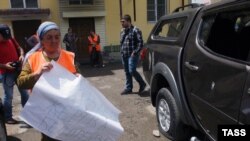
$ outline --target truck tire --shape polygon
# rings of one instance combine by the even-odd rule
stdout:
[[[188,132],[187,129],[181,121],[180,118],[180,114],[177,107],[175,100],[170,91],[166,88],[161,88],[158,93],[156,100],[156,112],[158,124],[159,129],[162,134],[168,138],[172,140],[177,141],[185,140],[187,136]]]

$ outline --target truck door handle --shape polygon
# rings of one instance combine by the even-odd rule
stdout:
[[[191,64],[190,62],[185,62],[185,66],[192,71],[198,71],[199,69],[199,67]]]

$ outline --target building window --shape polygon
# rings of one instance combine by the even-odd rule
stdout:
[[[166,14],[166,6],[167,8],[166,1],[168,0],[147,0],[147,20],[151,22],[155,22],[162,16]]]
[[[37,0],[11,0],[11,8],[38,8],[38,4]]]
[[[93,0],[69,0],[69,4],[72,5],[80,5],[89,4],[93,4]]]

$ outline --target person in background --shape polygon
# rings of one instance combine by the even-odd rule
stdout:
[[[136,71],[137,63],[138,65],[139,55],[141,50],[143,46],[143,40],[141,31],[136,27],[132,25],[130,15],[124,15],[122,19],[121,20],[122,28],[120,36],[121,37],[120,42],[121,52],[122,58],[122,62],[124,67],[126,78],[126,84],[125,89],[121,92],[122,96],[124,94],[128,94],[132,92],[133,86],[132,76],[133,76],[140,86],[138,93],[140,93],[145,90],[146,84],[139,73]]]
[[[26,52],[25,50],[26,53],[32,49],[38,42],[39,39],[38,38],[37,34],[33,34],[33,35],[29,37],[26,41],[27,45]]]
[[[66,45],[66,50],[69,51],[76,53],[76,43],[78,39],[78,38],[75,33],[72,32],[72,28],[70,26],[68,29],[68,33],[66,33],[63,39],[63,43],[67,44]]]
[[[15,124],[20,123],[12,117],[12,109],[13,91],[16,80],[18,75],[20,71],[17,69],[21,68],[21,65],[24,58],[24,52],[22,48],[19,45],[14,38],[11,37],[11,33],[10,29],[7,25],[3,24],[0,24],[0,74],[2,77],[2,82],[4,93],[3,103],[4,107],[5,117],[5,122],[8,124]],[[21,95],[21,103],[23,107],[27,101],[29,97],[28,93],[26,90],[18,88],[18,89]]]
[[[48,22],[43,22],[39,27],[37,32],[39,39],[39,43],[35,46],[33,51],[28,53],[26,57],[24,58],[27,58],[20,74],[17,80],[17,83],[20,88],[28,89],[32,89],[39,78],[44,72],[46,72],[50,71],[53,67],[53,66],[50,62],[53,60],[64,67],[65,68],[72,73],[78,76],[79,74],[77,69],[74,63],[74,53],[72,52],[67,51],[61,48],[61,33],[58,26],[53,22],[46,21]],[[42,134],[42,141],[56,141],[56,139],[53,139],[44,134]]]
[[[90,35],[88,37],[88,45],[89,43],[88,49],[90,56],[90,61],[92,66],[97,67],[104,67],[101,51],[100,38],[101,37],[92,30],[90,30]]]

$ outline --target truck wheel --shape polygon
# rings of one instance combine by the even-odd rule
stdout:
[[[3,120],[0,119],[0,141],[7,141],[6,132],[5,124]]]
[[[182,131],[186,129],[180,120],[180,116],[175,100],[172,95],[170,91],[166,88],[161,88],[158,93],[156,100],[156,112],[158,124],[159,129],[162,134],[168,138],[172,140],[177,141],[184,140],[186,132],[187,131]]]

